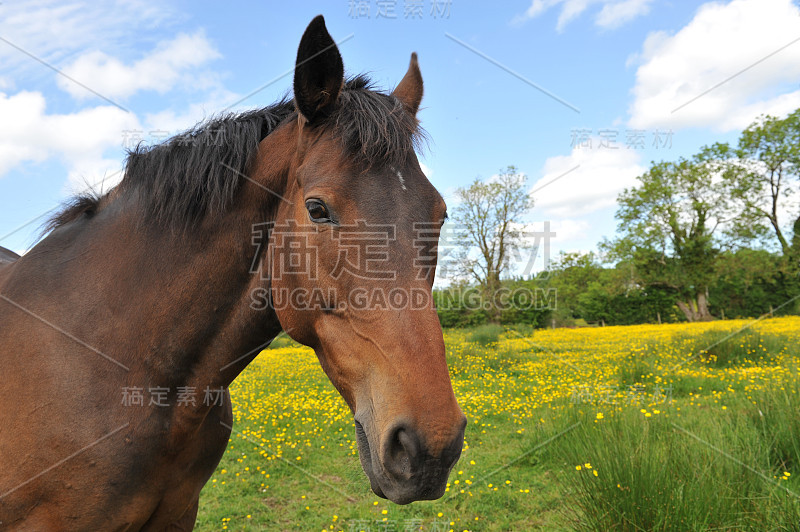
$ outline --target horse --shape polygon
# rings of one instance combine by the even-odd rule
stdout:
[[[377,91],[364,75],[345,79],[341,55],[320,15],[310,23],[299,42],[292,96],[260,110],[220,115],[162,143],[130,149],[121,182],[107,193],[73,197],[47,225],[44,237],[22,257],[4,252],[0,273],[0,530],[191,530],[195,523],[200,492],[220,461],[231,435],[233,420],[228,386],[280,331],[314,350],[325,373],[352,411],[362,467],[375,494],[399,504],[440,498],[462,449],[466,420],[455,398],[445,358],[444,336],[431,299],[439,231],[446,216],[446,203],[421,170],[415,150],[422,135],[417,116],[424,89],[416,53],[401,81],[391,93]],[[213,400],[199,400],[204,390]],[[185,398],[194,389],[194,403]]]

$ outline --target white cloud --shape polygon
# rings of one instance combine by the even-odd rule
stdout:
[[[95,186],[106,176],[119,170],[122,162],[122,131],[142,128],[136,116],[105,104],[72,112],[47,113],[47,98],[38,86],[42,80],[58,79],[58,75],[31,58],[28,54],[57,68],[61,68],[65,58],[79,57],[88,50],[102,49],[107,53],[130,52],[131,42],[151,42],[156,31],[163,31],[181,20],[181,16],[163,3],[150,0],[109,0],[101,2],[86,2],[79,0],[33,0],[24,2],[5,2],[1,7],[0,34],[12,44],[0,41],[0,115],[5,126],[0,131],[0,178],[19,165],[55,160],[60,161],[65,167],[67,191],[85,190],[87,182]],[[107,189],[119,180],[120,174],[110,177],[102,186]],[[113,158],[113,147],[118,149],[119,159]],[[93,85],[95,80],[87,78],[87,85]]]
[[[649,12],[652,0],[625,0],[618,2],[606,2],[594,21],[598,26],[609,29],[614,29],[619,27],[632,20]]]
[[[792,90],[800,80],[800,42],[785,46],[800,36],[800,9],[790,0],[735,0],[726,4],[713,2],[701,6],[691,21],[674,35],[663,32],[651,33],[644,42],[642,52],[636,57],[639,64],[633,91],[634,100],[630,107],[630,125],[638,128],[669,127],[675,129],[687,127],[711,127],[719,131],[737,130],[747,126],[760,114],[784,115],[800,106],[800,90]]]
[[[551,222],[551,231],[556,234],[553,238],[554,242],[562,245],[566,242],[576,241],[581,240],[586,238],[591,227],[590,223],[586,220],[572,219],[560,219]]]
[[[137,92],[144,90],[151,90],[163,93],[171,89],[184,77],[191,81],[188,71],[221,56],[201,31],[190,35],[182,34],[172,40],[159,43],[151,53],[129,66],[101,51],[92,51],[84,54],[62,69],[65,74],[83,83],[107,98],[126,98]],[[57,80],[60,87],[74,97],[80,99],[96,97],[92,93],[61,75]]]
[[[546,160],[542,171],[543,177],[535,182],[531,188],[535,203],[534,214],[537,219],[568,220],[577,220],[595,211],[613,206],[620,192],[636,183],[636,177],[647,170],[639,162],[639,154],[636,150],[623,147],[613,148],[601,147],[589,148],[575,147],[569,155],[551,157]],[[593,139],[592,146],[599,146],[599,139]],[[575,225],[569,230],[577,230]]]
[[[560,6],[561,10],[557,22],[557,31],[562,32],[567,24],[581,15],[590,7],[594,5],[602,6],[601,10],[595,17],[595,25],[605,29],[612,29],[617,28],[630,21],[649,12],[653,0],[532,0],[530,7],[523,14],[517,15],[511,22],[515,24],[520,24],[537,17],[549,10]]]
[[[135,37],[141,39],[155,28],[163,28],[181,18],[161,2],[157,3],[146,0],[114,0],[103,2],[94,2],[51,0],[33,0],[22,2],[3,2],[0,20],[0,35],[29,53],[58,67],[61,60],[83,50],[92,48],[105,50],[123,47]],[[50,71],[7,43],[0,43],[0,70],[29,78],[37,73],[49,75]]]
[[[201,122],[216,116],[224,110],[229,110],[230,103],[239,99],[241,95],[228,90],[224,85],[217,74],[206,72],[195,76],[194,86],[202,90],[203,100],[188,104],[184,109],[177,111],[172,107],[152,113],[146,113],[144,121],[148,130],[158,130],[168,132],[170,136],[183,132]]]
[[[56,160],[63,164],[67,178],[65,192],[73,192],[101,184],[106,190],[118,182],[124,155],[122,148],[125,131],[137,131],[146,138],[150,130],[167,130],[171,136],[220,109],[235,96],[224,88],[219,75],[204,69],[203,65],[220,55],[201,32],[182,34],[168,30],[181,22],[183,16],[164,3],[151,0],[109,0],[87,3],[81,0],[33,0],[26,2],[4,3],[1,7],[0,34],[15,46],[0,41],[0,114],[5,124],[0,134],[0,178],[20,165]],[[141,120],[135,115],[106,104],[84,89],[33,60],[27,53],[57,68],[110,99],[121,100],[139,91],[149,90],[163,93],[176,87],[197,97],[187,97],[186,110],[144,113]],[[50,113],[46,106],[53,100],[48,92],[51,79],[75,98],[93,106]],[[170,33],[170,40],[158,42],[166,30]]]
[[[170,108],[154,113],[148,113],[145,117],[145,122],[147,126],[145,133],[154,131],[165,132],[171,137],[193,127],[197,124],[206,120],[212,117],[225,107],[225,103],[230,102],[233,98],[227,98],[221,99],[215,98],[211,98],[204,102],[192,104],[182,111],[176,111]],[[145,138],[145,142],[151,140],[156,141],[156,139],[149,139]]]
[[[68,114],[47,114],[45,97],[41,93],[24,91],[12,95],[0,93],[0,114],[3,118],[5,126],[0,129],[0,178],[17,165],[29,162],[41,162],[55,156],[69,168],[70,184],[73,189],[85,190],[84,180],[96,184],[107,173],[112,173],[119,169],[121,162],[105,158],[106,151],[114,147],[121,147],[123,131],[141,128],[136,117],[113,106],[103,106],[91,108]],[[104,184],[105,189],[116,183],[114,177]]]

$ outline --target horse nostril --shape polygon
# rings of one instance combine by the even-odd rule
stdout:
[[[419,454],[420,449],[419,440],[415,433],[404,425],[400,425],[392,430],[387,440],[385,466],[388,472],[396,477],[404,479],[410,479],[413,473],[414,466]]]

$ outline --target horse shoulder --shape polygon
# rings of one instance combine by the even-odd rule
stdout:
[[[141,530],[191,530],[196,518],[197,504],[201,490],[211,477],[223,455],[230,437],[233,420],[231,398],[226,390],[222,403],[211,408],[199,423],[187,408],[173,418],[169,449],[177,454],[170,457],[159,469],[171,480],[163,489],[164,495]]]

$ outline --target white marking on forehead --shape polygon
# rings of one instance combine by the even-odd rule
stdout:
[[[407,190],[407,188],[405,185],[405,180],[402,174],[399,170],[395,170],[400,183],[403,190]]]

